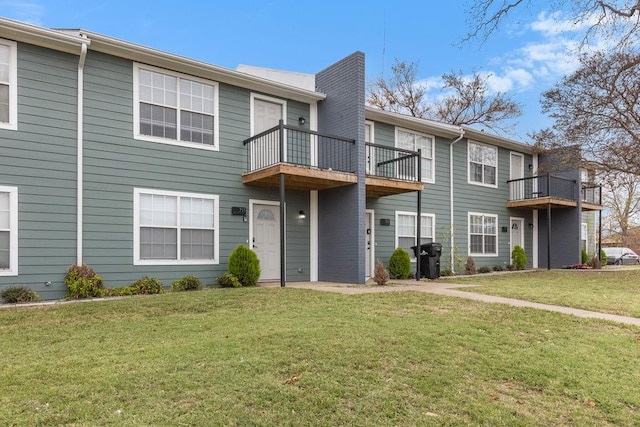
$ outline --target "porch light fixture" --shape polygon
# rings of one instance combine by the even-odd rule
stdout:
[[[534,228],[534,224],[533,223],[529,223],[529,225],[528,223],[529,229],[533,229]]]
[[[306,123],[306,119],[302,116],[300,116],[298,120],[299,121],[299,125],[302,126]]]
[[[531,164],[528,165],[529,170],[533,170],[533,165]]]
[[[298,214],[298,219],[305,219],[306,217],[306,213],[302,210],[300,210]]]

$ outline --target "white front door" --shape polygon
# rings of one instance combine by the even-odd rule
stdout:
[[[373,226],[374,222],[374,210],[366,210],[366,222],[364,238],[365,240],[365,280],[366,280],[373,276],[373,272],[375,267],[375,249],[374,230]]]
[[[252,206],[252,241],[253,249],[256,253],[260,262],[261,271],[260,280],[280,280],[280,208],[278,204],[270,204],[254,203]]]
[[[273,101],[255,97],[252,103],[252,135],[256,135],[264,131],[272,128],[278,125],[280,120],[284,120],[284,115],[285,105],[273,99]],[[279,139],[271,135],[252,142],[252,169],[257,169],[271,165],[279,162]]]
[[[524,218],[511,218],[510,223],[511,221],[510,250],[510,254],[512,253],[515,246],[521,246],[524,250]]]

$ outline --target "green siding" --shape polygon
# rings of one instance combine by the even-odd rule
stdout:
[[[18,131],[0,129],[0,185],[18,187],[19,244],[18,276],[0,277],[0,290],[9,285],[25,285],[38,292],[42,298],[55,298],[64,295],[64,273],[68,265],[76,261],[76,151],[77,69],[78,57],[19,43],[17,52],[18,82]],[[51,286],[46,286],[44,282],[52,282]]]

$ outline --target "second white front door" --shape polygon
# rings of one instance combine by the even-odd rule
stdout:
[[[511,218],[511,223],[510,250],[510,254],[512,253],[515,246],[521,246],[524,250],[524,218]]]
[[[280,280],[280,208],[278,204],[269,204],[253,203],[252,224],[252,243],[253,249],[256,253],[260,262],[261,271],[260,280]]]
[[[374,230],[373,226],[374,222],[374,210],[366,210],[366,222],[364,239],[365,247],[365,280],[366,280],[373,276],[375,265],[374,256],[375,258],[375,249]]]

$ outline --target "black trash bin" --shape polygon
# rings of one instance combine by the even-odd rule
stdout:
[[[420,256],[420,273],[421,277],[425,277],[431,279],[440,278],[440,259],[442,251],[442,244],[434,242],[435,243],[427,243],[412,247],[413,250],[416,257]]]

